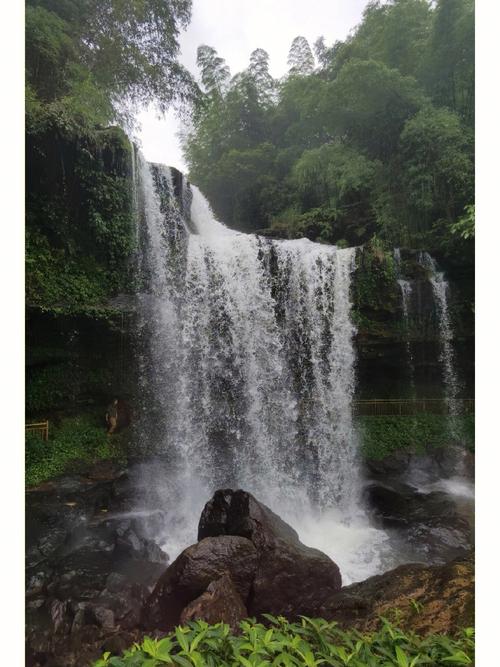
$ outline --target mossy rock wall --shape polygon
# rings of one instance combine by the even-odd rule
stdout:
[[[412,289],[408,319],[405,321],[401,292],[397,282],[396,268],[392,250],[385,249],[376,243],[368,243],[358,253],[356,269],[353,278],[353,318],[357,328],[356,341],[357,353],[357,393],[360,398],[386,398],[419,396],[432,398],[443,397],[444,391],[440,325],[429,276],[417,260],[417,251],[403,250],[401,272],[405,279],[411,280]],[[457,266],[451,266],[449,274],[446,263],[441,262],[449,281],[448,304],[454,337],[453,344],[456,365],[463,397],[474,397],[474,338],[473,277],[467,268],[461,274]],[[413,359],[410,365],[408,349]]]

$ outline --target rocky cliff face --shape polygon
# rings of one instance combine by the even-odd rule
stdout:
[[[418,260],[419,253],[414,250],[402,250],[399,275],[410,284],[411,291],[406,319],[393,253],[369,242],[358,255],[357,268],[353,278],[354,314],[356,326],[358,398],[410,397],[415,389],[418,397],[442,397],[443,387],[441,352],[441,332],[429,274]],[[474,318],[473,303],[474,279],[469,266],[459,267],[443,262],[449,282],[448,302],[453,334],[453,346],[464,397],[474,397]],[[412,356],[411,368],[408,357],[409,348]]]
[[[97,132],[95,137],[57,136],[50,129],[27,142],[28,215],[27,220],[27,334],[28,338],[27,409],[29,416],[44,416],[49,410],[92,400],[107,400],[109,393],[133,393],[133,294],[141,290],[142,271],[137,271],[136,252],[137,235],[144,227],[139,202],[134,201],[135,150],[118,127]],[[440,360],[439,325],[428,275],[418,261],[416,251],[402,250],[400,272],[413,285],[408,317],[405,321],[392,250],[385,249],[376,241],[370,241],[357,254],[357,268],[353,277],[354,316],[357,328],[357,397],[380,397],[409,396],[414,386],[418,395],[429,397],[442,395],[442,372]],[[450,279],[449,304],[454,336],[454,344],[464,396],[473,396],[473,268],[444,258],[442,264]],[[173,192],[189,228],[190,191],[185,176],[175,169],[170,170]],[[411,374],[408,361],[408,344],[414,360]],[[163,201],[161,210],[168,211],[169,201]],[[161,169],[155,168],[155,178],[161,178]]]

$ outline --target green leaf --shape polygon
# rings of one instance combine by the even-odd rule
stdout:
[[[442,662],[453,663],[462,665],[463,664],[472,664],[472,660],[463,651],[459,651],[451,656],[446,657],[441,659]]]
[[[192,667],[192,663],[186,658],[180,655],[173,655],[172,658],[174,662],[182,667]]]
[[[156,657],[157,653],[157,642],[146,635],[143,640],[142,645],[142,650],[146,653],[152,657]]]
[[[189,643],[187,638],[182,628],[178,626],[175,630],[175,634],[178,642],[182,649],[187,653],[189,652]]]
[[[396,644],[395,649],[395,650],[397,661],[399,667],[409,667],[408,658],[406,653],[397,645]]]

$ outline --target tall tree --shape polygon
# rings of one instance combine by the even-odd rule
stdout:
[[[291,45],[288,56],[289,74],[297,76],[306,76],[310,74],[314,71],[315,64],[314,57],[309,44],[306,38],[302,36],[296,36]]]
[[[432,29],[426,54],[423,78],[431,95],[437,104],[446,106],[458,112],[468,123],[472,125],[474,110],[474,0],[438,0],[436,7]]]
[[[325,42],[325,37],[321,36],[317,38],[314,44],[314,52],[317,60],[322,68],[328,67],[329,60],[329,56],[328,49]]]
[[[276,83],[269,71],[269,55],[264,49],[258,48],[251,53],[250,58],[250,64],[248,69],[248,73],[255,85],[259,101],[263,106],[267,106],[275,100],[276,87]]]
[[[219,56],[214,48],[207,45],[200,45],[197,51],[197,64],[200,70],[202,82],[206,93],[213,98],[222,98],[227,89],[228,82],[230,77],[230,71],[224,59]]]

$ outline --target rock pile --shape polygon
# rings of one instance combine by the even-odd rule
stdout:
[[[158,582],[144,609],[143,622],[146,628],[170,629],[180,622],[181,618],[201,618],[226,621],[233,625],[246,616],[259,616],[265,613],[295,618],[302,614],[312,616],[318,615],[320,609],[341,587],[341,576],[338,566],[325,554],[302,544],[294,530],[268,508],[245,491],[219,490],[206,505],[200,518],[198,534],[199,542],[185,550],[167,570]]]

